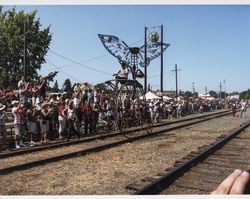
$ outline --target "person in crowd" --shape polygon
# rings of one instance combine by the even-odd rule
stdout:
[[[96,90],[98,89],[94,89],[93,93],[94,97],[94,103],[95,103],[99,104],[100,100],[100,93]]]
[[[76,93],[80,94],[81,92],[81,87],[80,83],[76,83],[73,88],[74,93]]]
[[[7,145],[6,147],[6,137],[7,135],[6,126],[5,124],[8,118],[7,117],[7,113],[5,111],[6,106],[0,103],[0,132],[2,135],[2,147],[0,148],[5,149],[6,149]]]
[[[154,103],[153,108],[153,116],[154,116],[153,120],[156,124],[157,123],[159,122],[160,108],[160,101],[158,100]]]
[[[149,103],[149,109],[151,117],[151,120],[154,121],[154,116],[155,118],[154,111],[154,100],[151,100]]]
[[[24,83],[20,83],[20,81],[18,85],[19,91],[19,98],[20,102],[26,106],[28,102],[29,92],[29,84],[31,83],[27,83],[27,85],[24,80],[24,82],[22,81]]]
[[[240,105],[240,118],[245,118],[246,106],[246,102],[243,100],[241,100]]]
[[[39,84],[38,88],[39,88],[38,94],[41,101],[45,100],[46,98],[46,91],[47,83],[46,79],[44,79],[41,75],[39,79]]]
[[[35,106],[36,104],[36,100],[38,96],[39,89],[38,86],[38,82],[34,82],[32,83],[31,83],[30,88],[29,92],[30,90],[32,105]]]
[[[102,106],[104,105],[106,99],[105,92],[103,89],[100,94],[99,100],[100,99],[99,105]]]
[[[122,62],[121,67],[121,69],[117,72],[119,73],[113,74],[113,77],[114,75],[116,79],[128,79],[128,68],[126,62]]]
[[[21,103],[18,101],[14,100],[12,103],[13,106],[12,111],[12,112],[14,119],[15,137],[14,135],[15,144],[15,148],[18,149],[21,147],[19,146],[25,146],[22,141],[21,132],[21,115],[20,117]]]
[[[53,108],[49,107],[47,102],[44,102],[42,105],[41,109],[40,120],[41,136],[41,144],[45,143],[49,141],[48,137],[49,127],[49,116],[50,114],[53,110]]]
[[[80,132],[83,119],[82,104],[81,100],[80,103],[79,101],[75,109],[75,129],[79,132]]]
[[[62,140],[64,139],[65,135],[66,125],[66,123],[67,119],[66,121],[67,116],[65,115],[65,111],[67,108],[65,104],[65,101],[63,100],[59,102],[58,114],[59,128],[59,139]]]
[[[235,101],[233,101],[231,111],[232,109],[233,117],[237,116],[236,115],[237,109]]]
[[[210,193],[213,194],[235,194],[241,194],[248,193],[249,195],[250,184],[249,186],[250,178],[249,171],[243,171],[240,169],[235,169],[226,179],[222,181],[222,182],[215,190]]]
[[[97,129],[95,128],[97,128],[97,124],[99,120],[99,110],[100,112],[99,107],[97,103],[93,103],[92,107],[93,113],[92,115],[93,117],[92,121],[93,119],[93,132],[94,134],[97,133]]]
[[[70,100],[68,105],[66,109],[64,109],[64,115],[66,115],[67,119],[68,128],[67,129],[67,141],[69,141],[72,135],[73,134],[77,135],[79,141],[80,139],[80,132],[76,130],[74,126],[74,122],[76,119],[75,114],[75,110],[73,105],[73,101],[71,100]]]
[[[35,144],[35,142],[33,140],[33,133],[37,131],[37,124],[38,110],[37,112],[36,107],[31,104],[29,104],[28,107],[26,114],[27,120],[27,128],[29,135],[30,146],[34,146]]]
[[[87,99],[88,101],[88,96],[89,86],[87,82],[86,82],[82,84],[81,88],[82,94],[82,99],[84,103]]]
[[[94,94],[92,89],[89,89],[87,96],[88,96],[88,101],[91,103],[95,102],[94,101]]]
[[[24,75],[20,78],[22,79],[18,82],[18,89],[19,89],[24,86],[25,88],[27,86],[26,77]]]
[[[92,134],[93,130],[93,112],[92,108],[90,104],[90,102],[86,101],[85,102],[82,109],[84,117],[84,130],[85,134],[90,133],[88,134]]]
[[[54,140],[56,137],[58,126],[58,109],[57,100],[56,102],[55,98],[56,97],[52,98],[51,99],[48,103],[49,108],[53,109],[52,110],[49,115],[49,135],[48,133],[49,140]]]
[[[179,101],[176,106],[176,109],[177,113],[176,114],[177,118],[181,118],[182,116],[182,103],[183,102]]]
[[[81,101],[81,96],[79,92],[75,92],[74,94],[73,92],[73,103],[74,107],[78,107],[77,106]]]
[[[20,142],[20,146],[26,146],[23,142],[24,135],[26,134],[27,130],[27,125],[26,114],[28,103],[26,106],[23,104],[22,103],[19,111],[20,115],[21,131],[20,130],[21,137]]]

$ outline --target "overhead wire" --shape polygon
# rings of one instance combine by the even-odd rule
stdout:
[[[49,63],[61,72],[75,80],[75,81],[80,82],[82,81],[80,80],[65,72],[58,67],[50,61],[51,60],[46,59]]]
[[[53,51],[49,50],[50,52],[64,59],[76,64],[88,69],[94,71],[107,75],[110,75],[108,76],[112,75],[112,74],[102,71],[86,65],[80,63],[64,56],[60,54]]]

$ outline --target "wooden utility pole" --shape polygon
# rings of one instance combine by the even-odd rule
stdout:
[[[144,49],[145,53],[144,51],[144,60],[145,64],[144,73],[145,77],[144,75],[144,93],[147,93],[148,89],[147,88],[147,62],[146,64],[147,60],[147,27],[145,27],[145,32],[144,37],[145,35],[144,44],[145,45]]]
[[[195,93],[195,89],[194,84],[196,83],[192,82],[192,89],[193,95]]]
[[[171,70],[174,72],[175,72],[176,82],[176,99],[178,96],[178,78],[177,71],[179,71],[181,70],[177,68],[177,64],[175,64],[175,70]]]
[[[24,23],[24,48],[23,63],[23,75],[26,76],[26,20]]]
[[[163,25],[161,25],[161,87],[160,91],[163,92]]]

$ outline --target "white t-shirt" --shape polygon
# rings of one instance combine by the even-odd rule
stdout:
[[[14,117],[14,124],[20,124],[20,114],[17,109],[17,107],[13,107],[12,109],[12,113]]]
[[[25,80],[20,80],[18,83],[18,87],[20,90],[23,85],[26,87],[27,84]]]

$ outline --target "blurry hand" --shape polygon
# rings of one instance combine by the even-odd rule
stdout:
[[[242,172],[240,169],[237,169],[227,177],[211,194],[243,194],[248,183],[250,179],[249,174],[249,172],[245,171]]]

